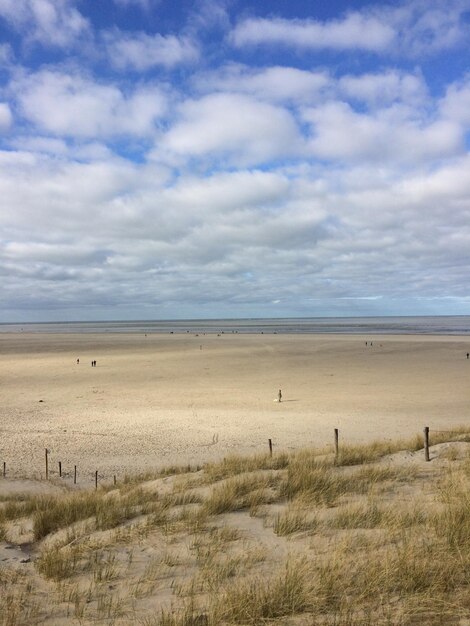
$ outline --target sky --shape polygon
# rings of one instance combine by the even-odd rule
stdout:
[[[289,0],[0,0],[0,322],[97,320],[470,314],[470,0],[349,1]]]

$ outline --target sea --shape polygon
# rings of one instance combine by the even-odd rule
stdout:
[[[470,335],[470,316],[402,316],[398,317],[359,317],[277,318],[221,319],[114,321],[88,321],[25,323],[0,323],[0,333],[132,333],[136,334],[143,333],[198,333],[285,334],[358,334],[365,335],[388,334],[455,335]]]

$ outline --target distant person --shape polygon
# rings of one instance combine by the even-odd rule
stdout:
[[[466,357],[468,361],[470,354],[470,353],[467,352]]]
[[[95,360],[92,362],[94,363],[94,367],[96,367],[96,365],[97,361]]]
[[[94,365],[94,361],[91,361],[91,365],[93,368]]]
[[[77,364],[79,364],[79,358],[77,358]]]
[[[281,389],[279,389],[278,394],[278,402],[280,403],[282,399],[282,394]]]

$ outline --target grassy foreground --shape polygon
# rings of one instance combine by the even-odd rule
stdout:
[[[0,546],[8,556],[0,561],[0,624],[4,626],[43,624],[140,624],[144,626],[194,626],[283,624],[288,626],[461,625],[470,624],[470,446],[467,429],[462,429],[456,441],[432,446],[430,463],[425,463],[421,439],[343,448],[337,458],[326,451],[304,450],[290,454],[227,458],[194,471],[183,468],[126,480],[116,486],[92,491],[76,491],[64,488],[57,495],[39,496],[17,493],[0,497]],[[27,558],[15,558],[20,546]]]

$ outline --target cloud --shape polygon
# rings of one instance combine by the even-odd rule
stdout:
[[[302,50],[330,49],[343,51],[348,50],[355,50],[378,53],[389,52],[414,56],[439,52],[465,43],[469,33],[466,13],[469,9],[468,0],[437,0],[431,4],[423,0],[412,0],[395,6],[377,5],[365,8],[361,11],[351,11],[338,19],[323,21],[309,19],[257,18],[247,18],[238,23],[230,35],[230,40],[233,45],[240,48],[259,45],[282,45]]]
[[[70,0],[0,0],[0,17],[4,18],[10,26],[22,34],[26,42],[39,43],[47,47],[67,48],[73,45],[90,31],[90,24],[79,12]]]
[[[305,120],[312,124],[312,135],[310,146],[313,154],[320,158],[349,161],[359,159],[373,162],[417,163],[456,154],[463,149],[463,135],[460,126],[443,118],[432,121],[413,117],[409,109],[398,107],[380,110],[373,114],[355,112],[348,104],[340,102],[330,102],[315,108],[308,109],[304,113]]]
[[[179,107],[177,120],[173,126],[162,138],[153,154],[157,158],[161,149],[186,158],[197,157],[206,157],[211,160],[225,158],[231,163],[236,163],[240,166],[252,165],[280,158],[284,159],[298,152],[302,143],[295,121],[285,109],[257,101],[242,95],[225,93],[207,95],[199,100],[188,100]]]
[[[196,76],[194,82],[198,89],[205,92],[217,91],[242,93],[254,96],[258,99],[276,102],[287,102],[291,101],[296,103],[315,100],[319,99],[332,82],[330,77],[326,71],[307,71],[293,67],[275,66],[259,69],[237,64],[231,64],[211,72],[202,73]]]
[[[104,137],[130,135],[141,136],[153,135],[156,121],[166,109],[166,98],[158,88],[149,86],[137,86],[133,92],[126,94],[116,85],[99,83],[77,74],[66,74],[58,71],[42,70],[35,74],[31,74],[15,79],[11,87],[16,96],[21,111],[25,118],[39,128],[52,134],[73,137]]]
[[[352,49],[358,49],[370,51],[381,51],[389,48],[394,39],[395,35],[393,28],[373,16],[363,15],[358,12],[351,12],[341,19],[322,22],[315,20],[290,20],[279,18],[249,18],[239,23],[231,33],[230,40],[237,47],[242,47],[250,45],[285,45],[303,49],[320,49],[325,48],[345,50]]]
[[[0,102],[0,132],[3,132],[9,129],[12,123],[13,119],[11,111],[8,103],[4,103]]]
[[[157,5],[161,3],[161,0],[113,0],[116,5],[120,7],[126,7],[124,8],[135,6],[141,7],[142,9],[146,10],[150,9],[152,5]]]
[[[191,63],[197,60],[199,55],[198,45],[188,37],[178,37],[174,35],[162,35],[158,34],[150,35],[143,33],[125,33],[114,29],[104,34],[104,38],[107,54],[110,62],[116,69],[124,71],[129,70],[146,71],[159,66],[169,68],[182,64]]]
[[[462,44],[466,44],[469,33],[469,24],[466,14],[470,8],[469,0],[435,0],[432,4],[424,0],[416,0],[391,9],[386,7],[378,9],[383,17],[391,22],[399,35],[397,43],[400,51],[416,56],[434,54],[440,51],[450,49]]]
[[[428,90],[422,77],[390,69],[381,73],[354,75],[345,75],[339,78],[337,86],[339,94],[353,100],[362,101],[373,107],[382,106],[401,101],[415,105],[422,105],[428,97]]]
[[[8,67],[11,63],[13,59],[13,52],[11,46],[8,44],[0,44],[0,64],[3,68]]]
[[[468,129],[470,126],[470,75],[463,80],[453,84],[447,88],[445,96],[440,103],[440,108],[443,115],[447,118],[461,123]]]

